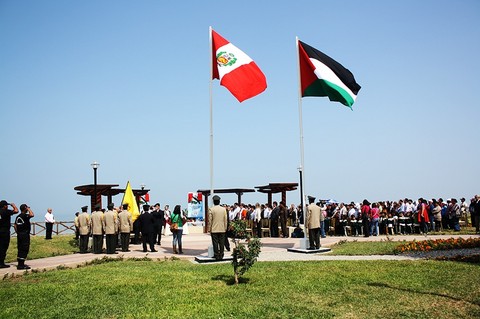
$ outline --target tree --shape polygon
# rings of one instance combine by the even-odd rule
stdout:
[[[230,226],[233,236],[232,242],[234,243],[234,248],[232,254],[233,259],[232,263],[234,270],[235,284],[239,284],[239,279],[244,273],[250,269],[257,260],[261,250],[261,243],[259,239],[255,237],[252,238],[248,235],[246,230],[247,226],[246,221],[242,220],[237,220],[230,223]]]

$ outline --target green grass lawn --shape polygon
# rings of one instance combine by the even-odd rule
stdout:
[[[6,279],[0,282],[0,318],[253,318],[480,318],[480,266],[466,263],[433,261],[352,261],[298,262],[259,262],[243,277],[245,281],[237,286],[233,285],[233,270],[230,264],[197,265],[186,261],[143,261],[128,260],[97,264],[79,268],[28,274],[22,277]]]
[[[330,247],[333,250],[328,254],[337,255],[393,255],[394,248],[405,242],[402,241],[392,241],[384,240],[386,241],[372,242],[358,242],[342,241]]]
[[[29,253],[27,258],[31,260],[31,259],[35,259],[55,256],[71,254],[78,251],[78,247],[75,241],[73,235],[60,235],[56,236],[53,236],[51,240],[47,240],[42,236],[31,236],[31,244]],[[5,262],[15,262],[17,259],[17,238],[12,236],[10,243]]]

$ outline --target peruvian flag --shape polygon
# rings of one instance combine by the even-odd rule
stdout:
[[[212,79],[219,79],[221,85],[227,88],[237,99],[240,102],[255,96],[261,93],[266,89],[267,85],[265,76],[253,60],[247,55],[213,30],[211,30],[212,46],[213,70]]]

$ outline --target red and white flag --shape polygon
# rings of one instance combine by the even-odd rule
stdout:
[[[240,102],[255,96],[261,93],[266,89],[267,85],[265,76],[253,60],[242,51],[221,36],[212,29],[212,59],[213,73],[212,79],[219,79],[221,85],[227,88],[237,99]]]

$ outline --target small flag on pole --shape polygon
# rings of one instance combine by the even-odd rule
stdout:
[[[267,85],[265,76],[253,60],[242,51],[221,36],[213,30],[211,30],[212,48],[212,66],[213,68],[212,79],[219,79],[221,85],[227,88],[237,99],[240,102],[255,96],[261,93],[266,89]]]
[[[330,100],[339,102],[351,108],[361,87],[355,80],[353,74],[339,63],[320,51],[298,40],[301,92],[302,97],[311,96],[327,96]]]
[[[128,204],[128,208],[127,210],[131,213],[132,217],[132,222],[133,222],[138,218],[140,214],[138,206],[129,181],[128,180],[127,185],[125,191],[124,196],[122,200],[122,205],[124,204]]]

